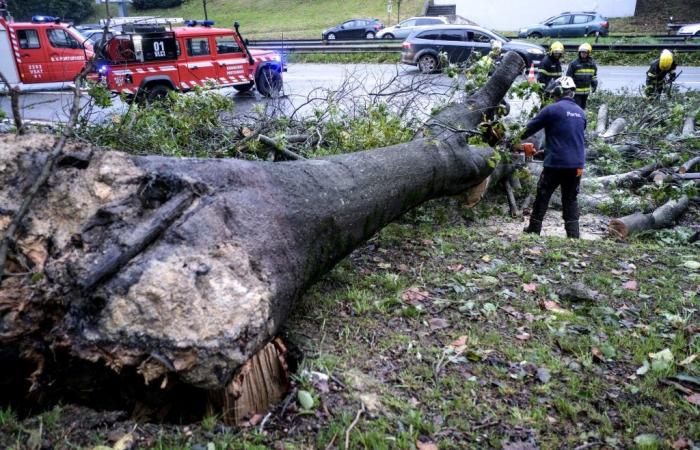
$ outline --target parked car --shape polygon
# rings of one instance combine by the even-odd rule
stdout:
[[[564,12],[559,15],[551,17],[539,24],[520,29],[518,37],[523,38],[539,38],[547,36],[552,37],[575,37],[596,35],[598,33],[602,36],[607,36],[609,33],[609,21],[601,15],[595,12],[589,11],[583,12]]]
[[[545,50],[542,46],[530,43],[510,40],[497,33],[479,26],[467,25],[442,25],[425,27],[413,33],[403,42],[401,60],[403,64],[416,65],[424,73],[431,73],[437,71],[440,67],[439,53],[444,52],[447,56],[449,62],[457,64],[466,62],[474,52],[478,52],[480,57],[487,54],[491,51],[491,41],[495,40],[502,42],[502,52],[515,51],[524,59],[529,68],[533,63],[537,67],[545,55]]]
[[[682,36],[695,36],[700,37],[700,23],[696,23],[692,24],[687,24],[678,29],[677,35]]]
[[[76,27],[80,33],[85,39],[85,41],[95,46],[99,45],[102,41],[104,33],[104,28],[81,28]],[[108,29],[107,36],[105,40],[106,41],[112,38],[118,32],[113,29]]]
[[[447,24],[448,22],[446,18],[439,16],[433,17],[414,17],[404,20],[393,26],[385,28],[380,31],[376,34],[376,38],[391,39],[405,39],[420,26]]]
[[[322,40],[349,39],[374,39],[378,31],[384,28],[383,23],[377,19],[359,18],[357,19],[352,19],[323,31],[322,36]]]

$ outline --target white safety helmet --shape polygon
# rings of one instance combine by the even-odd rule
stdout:
[[[555,84],[565,90],[573,89],[577,88],[576,87],[575,83],[572,77],[567,76],[563,76],[555,80]]]
[[[574,80],[570,77],[566,76],[563,76],[553,81],[547,86],[546,91],[555,97],[562,97],[566,95],[572,95],[576,87]]]

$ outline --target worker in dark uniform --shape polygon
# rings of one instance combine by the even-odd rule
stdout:
[[[676,78],[676,71],[677,66],[674,60],[673,55],[670,51],[665,49],[661,53],[660,57],[653,61],[647,73],[645,93],[648,98],[658,98],[662,92],[667,82],[668,83],[672,83]]]
[[[566,235],[571,238],[579,238],[579,215],[577,197],[585,161],[584,132],[587,125],[584,111],[574,101],[576,86],[572,78],[565,76],[554,81],[550,86],[550,95],[555,99],[555,103],[546,106],[528,123],[521,139],[525,139],[542,129],[545,130],[546,139],[543,171],[538,181],[537,192],[529,224],[523,231],[539,235],[552,193],[560,186]]]
[[[544,89],[550,84],[549,83],[561,77],[562,73],[561,59],[564,53],[564,47],[562,43],[557,41],[551,44],[549,53],[544,58],[540,64],[538,69],[537,82],[541,84]]]
[[[579,57],[571,63],[568,67],[566,75],[574,80],[576,87],[574,98],[575,102],[583,109],[585,109],[587,101],[589,95],[597,90],[598,83],[597,76],[597,66],[591,56],[592,48],[590,44],[585,43],[579,46],[578,53]]]

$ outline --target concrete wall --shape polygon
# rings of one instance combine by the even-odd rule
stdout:
[[[565,11],[596,11],[607,17],[625,17],[634,16],[637,0],[538,0],[534,1],[512,0],[434,0],[434,4],[438,5],[453,4],[457,6],[457,14],[473,21],[487,28],[503,31],[515,31],[522,27],[538,23],[550,17]]]

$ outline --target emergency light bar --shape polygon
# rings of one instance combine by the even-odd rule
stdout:
[[[146,16],[144,17],[125,17],[113,18],[109,20],[109,26],[119,26],[132,24],[165,25],[175,23],[184,23],[184,18],[162,18],[150,16]],[[99,23],[103,26],[107,23],[107,19],[102,19]]]
[[[215,23],[214,21],[210,20],[199,20],[201,21],[195,20],[187,20],[184,22],[186,26],[191,27],[197,26],[198,25],[206,27],[210,27],[214,25]]]
[[[33,22],[31,23],[60,23],[60,18],[59,18],[52,16],[47,16],[37,15],[32,17],[31,21]]]

